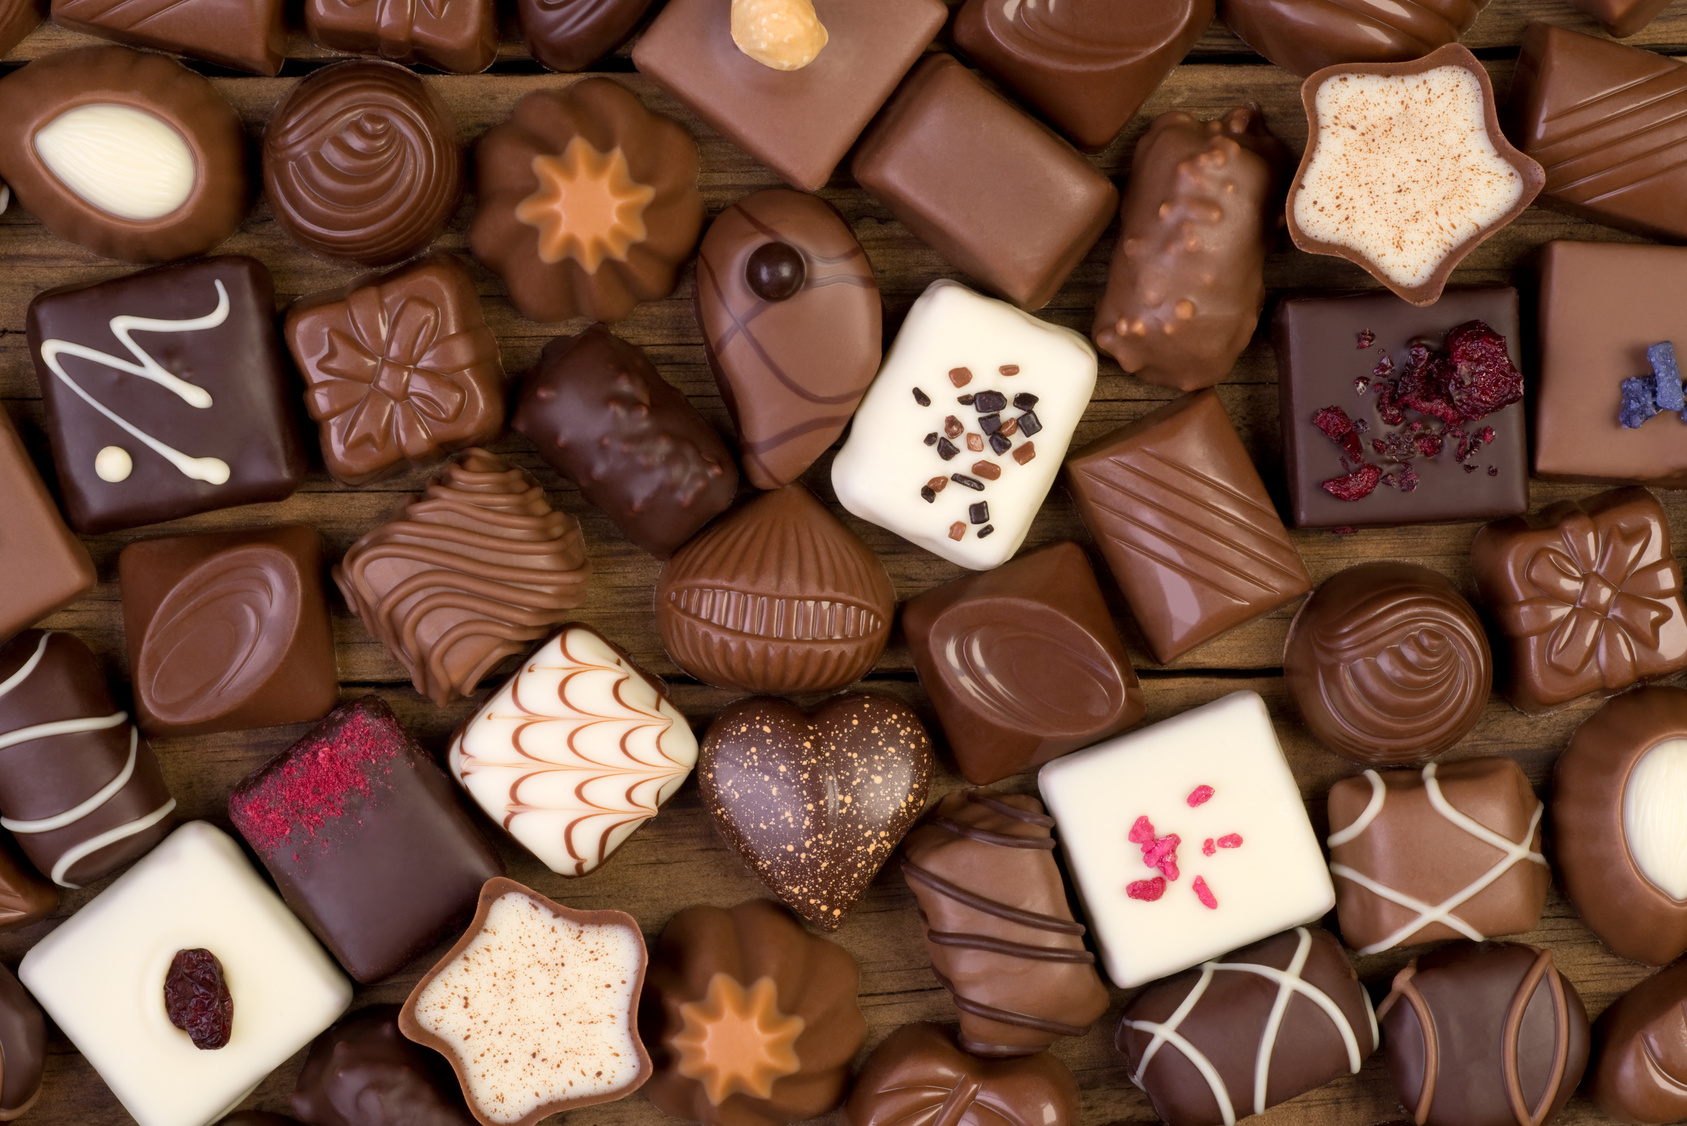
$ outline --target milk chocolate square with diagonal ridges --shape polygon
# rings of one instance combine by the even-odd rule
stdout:
[[[128,45],[176,53],[260,75],[278,75],[286,55],[286,33],[283,21],[283,0],[52,0],[51,15],[55,24]]]
[[[0,573],[7,577],[0,589],[0,642],[6,639],[92,588],[97,576],[86,548],[68,529],[5,412],[0,409]]]
[[[1157,661],[1166,662],[1309,591],[1311,580],[1218,396],[1209,389],[1184,396],[1070,455],[1065,478],[1083,519],[1106,558]]]

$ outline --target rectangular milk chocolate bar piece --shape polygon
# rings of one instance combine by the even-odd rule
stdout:
[[[89,590],[95,582],[95,570],[86,548],[68,529],[4,411],[0,409],[0,576],[0,642]]]

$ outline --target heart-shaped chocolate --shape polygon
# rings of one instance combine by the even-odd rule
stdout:
[[[878,695],[848,694],[832,698],[808,714],[781,698],[759,697],[743,700],[724,710],[709,727],[697,770],[705,804],[718,829],[768,887],[808,921],[826,930],[836,929],[922,811],[933,771],[931,741],[915,712],[898,701]]]

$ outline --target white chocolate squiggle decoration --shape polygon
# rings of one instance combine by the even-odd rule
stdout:
[[[61,114],[35,133],[34,150],[55,178],[86,203],[114,217],[135,222],[159,220],[179,210],[192,195],[198,179],[197,163],[189,145],[172,125],[153,114],[129,105],[103,103],[78,106]]]
[[[110,330],[134,358],[133,362],[74,342],[49,338],[40,345],[40,358],[53,374],[91,407],[176,467],[182,474],[192,479],[220,486],[230,479],[230,466],[219,458],[190,456],[149,435],[95,399],[65,372],[59,357],[74,356],[121,372],[147,379],[172,392],[195,409],[207,409],[213,405],[209,392],[172,374],[131,338],[132,331],[186,333],[216,328],[226,321],[232,304],[222,280],[214,280],[219,302],[211,313],[197,318],[174,320],[117,314],[109,322]]]

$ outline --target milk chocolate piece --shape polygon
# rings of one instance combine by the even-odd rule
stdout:
[[[706,523],[730,505],[737,486],[737,466],[723,441],[682,393],[662,379],[641,348],[618,337],[600,323],[575,336],[558,337],[545,347],[534,370],[525,378],[511,427],[534,442],[540,457],[579,486],[584,499],[602,509],[630,541],[660,558],[668,558]]]
[[[452,784],[377,696],[368,696],[340,707],[296,744],[244,779],[228,798],[229,817],[276,882],[285,900],[358,981],[370,983],[396,972],[469,915],[484,882],[503,873],[501,863],[458,802]]]
[[[1478,245],[1522,214],[1539,193],[1545,181],[1541,166],[1511,145],[1498,125],[1492,84],[1485,68],[1467,49],[1454,42],[1412,62],[1330,66],[1309,76],[1301,89],[1310,137],[1287,202],[1288,229],[1297,247],[1310,253],[1337,256],[1361,266],[1402,298],[1420,306],[1437,302],[1453,269]]]
[[[726,405],[738,429],[745,474],[757,488],[776,488],[797,479],[843,430],[878,369],[882,354],[883,309],[870,263],[842,217],[819,197],[773,188],[740,200],[715,219],[703,241],[697,267],[696,310],[707,356]]]
[[[42,19],[42,10],[37,0],[0,0],[0,55],[9,54],[19,42],[38,26]]]
[[[1426,763],[1457,744],[1476,726],[1486,705],[1494,676],[1489,643],[1475,610],[1444,576],[1421,565],[1389,561],[1355,565],[1335,574],[1305,602],[1290,626],[1283,657],[1285,685],[1314,736],[1327,748],[1364,766],[1404,766]]]
[[[1083,1035],[1108,1006],[1108,994],[1082,938],[1086,928],[1075,922],[1054,856],[1053,821],[1034,797],[973,790],[948,794],[904,842],[901,871],[918,904],[934,975],[951,994],[960,1015],[959,1045],[972,1054],[991,1057],[1028,1055],[1043,1050],[1062,1037]]]
[[[497,15],[494,0],[461,0],[448,4],[370,4],[363,0],[305,0],[304,15],[305,29],[314,42],[329,49],[377,56],[397,63],[422,63],[447,72],[474,74],[486,70],[496,58],[498,43]]]
[[[1324,929],[1303,925],[1148,986],[1127,1004],[1115,1039],[1133,1083],[1148,1094],[1156,1114],[1170,1126],[1219,1126],[1265,1110],[1345,1075],[1356,1074],[1379,1040],[1370,1002],[1338,941]]]
[[[497,340],[487,325],[471,273],[458,259],[441,253],[342,290],[303,298],[288,310],[284,328],[287,343],[306,385],[306,410],[319,425],[324,463],[335,479],[346,485],[363,485],[413,465],[431,463],[450,451],[489,442],[502,434],[505,416],[505,376]]]
[[[334,568],[333,577],[349,605],[411,675],[414,688],[442,707],[469,694],[498,664],[543,637],[585,601],[590,570],[578,521],[572,515],[551,509],[534,477],[486,450],[470,449],[448,464],[397,517],[364,535]]]
[[[884,649],[895,609],[894,592],[881,560],[799,483],[757,497],[684,546],[662,569],[656,591],[656,624],[667,653],[680,667],[708,683],[750,691],[789,695],[839,689],[866,675]]]
[[[398,1005],[377,1005],[358,1010],[321,1034],[312,1044],[291,1097],[292,1111],[310,1126],[458,1126],[469,1126],[473,1123],[452,1076],[436,1054],[419,1048],[402,1035],[398,1026]]]
[[[287,498],[301,483],[308,469],[295,418],[290,378],[275,327],[273,282],[267,268],[250,257],[226,256],[173,265],[94,284],[48,291],[30,302],[26,335],[46,409],[48,433],[69,522],[82,533],[94,534],[167,520],[219,508]]]
[[[104,256],[139,262],[167,261],[205,253],[232,234],[245,214],[248,193],[242,130],[237,113],[204,78],[168,58],[123,47],[94,47],[50,53],[0,80],[0,97],[10,109],[0,124],[0,174],[23,206],[54,234]]]
[[[56,886],[42,878],[27,861],[21,858],[15,840],[8,842],[0,841],[0,931],[17,929],[31,925],[50,916],[59,904],[60,894]]]
[[[857,693],[835,696],[807,714],[783,698],[758,697],[740,701],[721,712],[711,724],[703,742],[697,770],[702,798],[716,828],[763,882],[809,922],[825,930],[836,930],[921,812],[934,769],[930,740],[913,709],[889,697]]]
[[[21,1116],[33,1105],[40,1093],[46,1054],[45,1018],[39,1006],[8,969],[0,966],[0,1058],[4,1061],[3,1074],[0,1078],[0,1121],[10,1121]]]
[[[972,783],[985,786],[1132,726],[1144,714],[1143,694],[1083,549],[1068,541],[1037,550],[996,569],[957,579],[907,602],[901,622],[921,682],[938,715],[961,773]]]
[[[1199,645],[1291,601],[1310,589],[1310,578],[1217,394],[1207,390],[1187,395],[1099,439],[1068,457],[1065,480],[1080,514],[1107,561],[1156,660],[1166,664]]]
[[[1419,58],[1437,48],[1456,42],[1473,24],[1490,0],[1391,0],[1386,5],[1359,0],[1223,0],[1223,21],[1246,43],[1274,63],[1302,77],[1336,64],[1402,62]]]
[[[321,537],[308,525],[278,525],[267,528],[146,540],[129,545],[119,556],[125,634],[140,727],[150,735],[204,734],[318,720],[338,702],[338,680],[322,576]]]
[[[1687,1117],[1687,962],[1679,962],[1633,986],[1602,1013],[1593,1027],[1594,1053],[1586,1092],[1601,1110],[1620,1121],[1647,1124],[1674,1123]]]
[[[1068,144],[998,96],[950,55],[936,53],[917,66],[860,142],[851,169],[862,186],[950,264],[1022,308],[1033,311],[1046,305],[1109,223],[1119,200],[1116,187]]]
[[[641,1035],[650,1043],[655,1071],[645,1094],[665,1114],[714,1126],[769,1126],[818,1117],[839,1105],[849,1084],[849,1062],[866,1038],[866,1023],[856,1001],[860,970],[846,949],[806,931],[785,909],[766,899],[752,899],[729,909],[701,905],[681,912],[666,925],[653,955],[640,1010]]]
[[[1143,381],[1187,391],[1223,381],[1252,338],[1265,299],[1264,258],[1281,223],[1280,201],[1287,150],[1267,129],[1258,107],[1246,106],[1208,123],[1177,110],[1157,117],[1136,147],[1121,216],[1121,232],[1092,332],[1095,343]]]
[[[1687,165],[1676,155],[1687,142],[1687,67],[1675,59],[1536,21],[1525,32],[1508,105],[1508,125],[1521,150],[1542,164],[1546,176],[1541,201],[1579,216],[1664,241],[1687,242],[1687,214],[1679,204],[1687,190]]]
[[[11,636],[90,590],[97,578],[86,547],[67,528],[53,500],[5,412],[0,409],[0,530],[0,573],[8,576],[0,589],[0,641]]]
[[[170,832],[175,802],[165,785],[156,759],[123,710],[117,709],[93,653],[71,634],[30,630],[0,647],[0,810],[6,827],[34,866],[62,887],[76,888],[103,877],[143,855]]]
[[[1550,952],[1521,944],[1460,942],[1444,945],[1414,959],[1394,977],[1392,990],[1376,1012],[1384,1037],[1386,1061],[1399,1099],[1421,1126],[1548,1126],[1581,1080],[1589,1054],[1589,1027],[1585,1009],[1575,987],[1559,973]]]
[[[1667,7],[1669,0],[1570,0],[1573,6],[1599,21],[1607,34],[1617,38],[1626,38],[1638,33]]]
[[[1525,713],[1542,713],[1592,695],[1613,695],[1642,680],[1656,679],[1687,667],[1687,605],[1683,604],[1681,569],[1673,557],[1664,507],[1646,490],[1629,487],[1579,501],[1560,501],[1535,514],[1486,525],[1477,535],[1471,550],[1471,566],[1480,596],[1512,649],[1507,697]]]
[[[272,76],[279,74],[286,55],[283,0],[51,0],[51,19],[59,25],[131,46],[171,52],[205,60],[237,70]]]
[[[1095,152],[1107,146],[1201,36],[1216,14],[1213,0],[1075,0],[1022,3],[1017,0],[966,0],[953,29],[957,46],[995,79],[1006,85],[1083,149]]]
[[[581,316],[608,322],[625,319],[639,303],[666,297],[676,286],[679,270],[696,245],[706,212],[698,187],[700,160],[695,140],[679,122],[650,111],[622,84],[596,77],[557,90],[536,90],[518,103],[509,120],[484,133],[476,145],[477,204],[469,241],[475,257],[503,278],[515,308],[532,321],[559,321]],[[578,200],[593,201],[583,217]]]
[[[517,0],[516,11],[528,50],[543,65],[557,71],[572,72],[583,70],[616,50],[632,34],[653,0]]]
[[[1295,525],[1304,528],[1413,524],[1502,517],[1525,512],[1528,501],[1522,346],[1516,292],[1508,288],[1451,290],[1434,306],[1419,309],[1387,293],[1289,299],[1280,304],[1274,323],[1284,458]],[[1350,482],[1363,477],[1369,488],[1348,488]]]
[[[945,6],[937,0],[815,0],[815,11],[830,36],[826,47],[811,64],[792,71],[775,70],[747,56],[731,38],[730,5],[716,0],[671,0],[634,47],[632,58],[637,68],[728,139],[783,177],[792,186],[810,192],[824,187],[841,160],[938,32],[945,19]]]
[[[1328,793],[1329,845],[1342,937],[1360,955],[1449,938],[1479,939],[1529,931],[1539,922],[1551,876],[1541,848],[1542,807],[1520,766],[1509,758],[1491,757],[1425,766],[1422,771],[1366,771],[1362,776],[1340,780]]]
[[[885,1039],[869,1057],[856,1080],[844,1114],[848,1126],[892,1126],[912,1122],[941,1122],[958,1126],[1070,1126],[1077,1118],[1080,1093],[1068,1067],[1050,1054],[984,1060],[957,1049],[953,1035],[943,1026],[923,1022],[902,1026]]]

